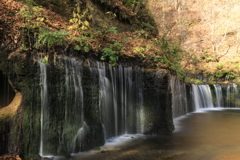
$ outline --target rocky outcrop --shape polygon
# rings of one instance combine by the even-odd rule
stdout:
[[[144,86],[143,94],[144,98],[144,107],[146,107],[146,113],[149,118],[148,120],[146,134],[161,135],[167,135],[171,134],[174,129],[172,117],[171,100],[171,92],[169,87],[168,89],[169,78],[169,74],[167,70],[163,69],[145,69],[143,73],[144,75],[144,80],[143,78]]]

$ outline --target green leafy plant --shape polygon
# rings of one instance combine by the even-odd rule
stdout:
[[[123,45],[116,41],[112,44],[108,43],[107,45],[108,47],[103,48],[102,51],[102,55],[100,59],[103,60],[109,60],[107,61],[111,64],[109,65],[115,66],[117,64],[118,56],[118,52],[123,49]]]
[[[225,78],[229,80],[230,79],[234,79],[238,76],[237,75],[234,71],[230,71],[226,74]]]
[[[224,75],[223,71],[220,70],[215,73],[216,77],[220,78],[221,77]]]
[[[44,29],[45,28],[40,28],[40,32],[38,36],[38,39],[35,45],[37,47],[46,47],[48,49],[52,47],[54,45],[63,45],[67,43],[66,39],[69,35],[69,33],[68,33],[64,30],[60,31],[56,31],[56,32]]]
[[[87,37],[91,37],[89,38],[93,39],[95,38],[95,34],[93,30],[91,29],[90,29],[86,31],[83,31],[83,35]]]
[[[155,29],[157,28],[148,23],[141,23],[141,26],[144,27],[151,29]]]
[[[225,64],[223,63],[218,63],[216,66],[217,69],[220,70],[222,69]]]
[[[118,31],[116,27],[111,27],[107,29],[106,28],[105,33],[118,33]]]
[[[116,64],[117,59],[118,61],[118,52],[113,50],[112,48],[104,48],[102,49],[103,55],[101,56],[101,60],[106,60],[107,56],[109,59],[109,63],[113,66],[117,65]]]
[[[85,52],[89,52],[90,49],[89,48],[88,39],[85,37],[76,37],[78,38],[75,37],[71,39],[76,42],[74,43],[76,44],[74,48],[76,50],[83,50]]]

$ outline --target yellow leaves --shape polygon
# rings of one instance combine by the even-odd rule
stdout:
[[[88,21],[84,21],[83,24],[88,27],[89,27],[89,22]]]
[[[110,11],[109,11],[104,14],[106,14],[110,16],[112,20],[113,19],[117,17],[116,14]]]
[[[89,28],[83,25],[81,28],[83,30],[87,30],[85,29]]]
[[[80,6],[78,2],[77,4],[77,8],[76,6],[77,13],[80,13]]]
[[[79,3],[77,3],[75,8],[73,12],[73,18],[68,22],[72,23],[72,26],[69,27],[70,31],[72,29],[79,29],[84,30],[88,29],[90,25],[89,20],[90,20],[94,17],[89,13],[89,9],[88,8],[83,11],[81,11],[81,8]]]
[[[77,16],[78,15],[74,12],[76,11],[73,11],[73,18],[76,18]]]
[[[72,25],[67,29],[72,30],[73,30],[78,28],[78,25],[74,24],[75,25]]]
[[[83,18],[84,16],[85,18],[88,13],[88,9],[86,9],[82,14]]]
[[[90,15],[92,14],[88,15],[88,19],[91,20],[92,20],[92,15]]]
[[[39,17],[38,16],[37,21],[43,22],[45,19],[44,17]]]
[[[133,53],[138,54],[143,53],[145,50],[145,48],[141,47],[134,47],[133,49]]]
[[[78,23],[78,18],[73,18],[72,20],[71,18],[69,22],[75,24],[73,23]]]
[[[84,18],[79,14],[77,14],[77,18],[80,20],[82,18]]]

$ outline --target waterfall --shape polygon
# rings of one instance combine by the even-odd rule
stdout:
[[[49,121],[47,116],[45,116],[46,113],[48,109],[47,104],[48,106],[48,98],[47,81],[47,65],[46,65],[42,63],[40,63],[40,69],[41,73],[40,78],[41,94],[41,129],[40,146],[40,156],[43,156],[44,152],[43,151],[43,145],[45,142],[44,138],[45,132],[44,128],[45,122]]]
[[[133,83],[134,88],[133,93],[136,93],[136,98],[135,103],[134,103],[136,107],[137,123],[137,133],[144,133],[145,129],[144,123],[145,123],[144,107],[143,102],[144,102],[143,93],[143,77],[141,69],[139,67],[135,67],[135,81]]]
[[[44,156],[57,155],[61,153],[68,152],[75,152],[85,144],[81,143],[88,130],[88,126],[86,122],[84,122],[83,94],[82,88],[81,77],[81,69],[82,65],[81,62],[73,58],[63,58],[57,62],[65,68],[65,72],[63,77],[54,77],[53,73],[51,73],[51,69],[49,65],[49,72],[47,69],[48,65],[40,62],[41,80],[40,78],[41,94],[41,130],[40,155],[44,157]]]
[[[239,95],[238,86],[236,83],[228,84],[223,84],[203,85],[191,84],[190,88],[186,91],[186,84],[180,81],[177,77],[173,76],[172,75],[169,83],[170,83],[172,95],[172,113],[174,118],[187,114],[189,112],[195,111],[203,108],[224,107],[228,107],[233,108],[240,107],[240,99]],[[192,110],[191,107],[187,104],[190,104],[195,107]],[[192,104],[191,99],[195,100],[194,101],[194,104]]]
[[[212,85],[214,86],[216,98],[216,106],[214,107],[223,107],[223,99],[222,92],[222,88],[220,84],[216,84]]]
[[[187,99],[186,92],[186,88],[185,83],[181,82],[176,76],[171,76],[170,83],[172,95],[172,110],[173,118],[179,117],[179,116],[187,114],[189,112],[188,110]]]
[[[112,96],[113,100],[112,98],[113,104],[112,103],[113,108],[114,122],[115,137],[116,136],[120,135],[118,133],[118,125],[121,125],[118,122],[118,111],[119,107],[118,109],[117,98],[117,71],[115,67],[114,68],[109,65],[110,76],[112,93]],[[122,114],[124,114],[123,112]]]
[[[239,97],[237,85],[234,83],[232,84],[227,84],[226,99],[226,107],[239,107]]]
[[[196,108],[196,110],[199,110],[201,108],[213,108],[213,104],[211,91],[209,85],[200,85],[192,84],[194,100]]]
[[[113,67],[100,62],[93,62],[87,61],[84,63],[81,61],[74,58],[70,58],[54,57],[54,66],[39,62],[40,69],[41,105],[41,121],[40,154],[43,157],[47,157],[53,155],[62,155],[79,152],[83,148],[87,148],[90,136],[100,137],[90,130],[96,130],[100,128],[104,128],[104,134],[105,140],[125,134],[140,133],[144,133],[143,90],[142,73],[140,67],[133,67],[123,66]],[[93,117],[86,117],[85,115],[89,116],[90,112],[95,112]],[[89,69],[89,73],[88,77],[84,77],[87,72]],[[98,118],[102,124],[96,124]],[[97,105],[96,109],[91,109],[91,107]],[[95,129],[91,126],[95,126],[98,125]],[[57,72],[60,76],[56,76]],[[98,103],[94,102],[98,99]]]
[[[109,65],[107,66],[103,63],[96,62],[98,67],[99,74],[100,96],[100,100],[99,104],[102,111],[103,123],[105,130],[105,137],[106,139],[124,134],[131,133],[143,133],[143,126],[139,127],[139,125],[144,125],[140,122],[143,121],[142,114],[143,100],[142,93],[141,78],[140,69],[136,67],[135,76],[135,82],[132,77],[133,73],[133,67],[124,67],[120,65],[117,67],[113,67]],[[138,105],[132,105],[136,103]]]
[[[102,63],[96,63],[99,65],[97,65],[99,73],[99,78],[100,92],[100,96],[99,100],[100,110],[102,111],[103,123],[105,131],[105,138],[109,138],[113,136],[116,136],[117,132],[117,118],[115,114],[116,106],[116,100],[114,96],[114,89],[113,89],[110,81],[107,77],[107,70],[106,66]]]
[[[66,155],[92,149],[95,146],[100,146],[101,141],[107,141],[111,138],[127,134],[157,133],[158,129],[167,125],[164,123],[170,123],[172,117],[175,118],[203,108],[210,108],[222,106],[227,107],[239,107],[239,97],[237,84],[219,85],[221,84],[208,85],[186,84],[178,79],[176,76],[169,76],[160,70],[145,70],[139,67],[132,67],[121,65],[115,67],[101,62],[85,61],[84,62],[74,58],[64,57],[55,57],[54,64],[50,65],[39,62],[40,81],[39,85],[41,90],[41,122],[40,155],[43,157],[54,155]],[[171,88],[172,103],[170,101],[169,87],[165,84],[168,82]],[[172,104],[172,110],[166,108]],[[167,115],[168,112],[171,116]]]

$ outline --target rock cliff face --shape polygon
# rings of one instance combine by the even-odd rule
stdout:
[[[143,73],[144,76],[143,81],[145,85],[144,86],[143,92],[144,98],[144,106],[147,109],[148,113],[147,117],[151,117],[150,122],[147,127],[149,127],[146,132],[149,134],[154,134],[158,135],[159,134],[164,135],[172,134],[170,133],[174,130],[172,118],[171,97],[171,92],[169,86],[169,76],[168,72],[164,69],[157,69],[159,70],[153,69],[145,69]]]
[[[121,65],[114,67],[98,62],[88,61],[82,61],[74,58],[60,57],[50,57],[47,64],[42,63],[41,60],[37,59],[37,55],[22,53],[12,53],[2,52],[0,60],[0,69],[8,78],[10,83],[15,91],[20,93],[23,97],[16,114],[11,118],[1,117],[1,123],[6,124],[0,129],[5,141],[1,141],[2,154],[21,155],[21,157],[31,157],[51,155],[68,155],[71,153],[92,149],[105,143],[106,138],[108,138],[126,133],[142,133],[150,135],[162,135],[170,134],[173,130],[173,125],[171,107],[171,95],[169,87],[168,89],[169,74],[167,70],[154,68],[148,69],[138,67],[122,66]]]

